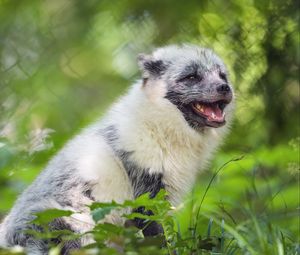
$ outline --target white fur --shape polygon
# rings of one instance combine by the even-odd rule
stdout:
[[[89,182],[95,183],[92,195],[97,201],[106,202],[110,202],[113,200],[120,203],[133,198],[132,194],[133,194],[131,186],[126,173],[122,166],[121,162],[114,155],[112,150],[103,138],[95,127],[92,127],[88,129],[72,143],[69,146],[70,151],[68,155],[73,161],[75,157],[75,168],[78,172],[77,174],[83,179]]]

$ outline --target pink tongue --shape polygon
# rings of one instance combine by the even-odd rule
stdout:
[[[208,120],[215,121],[223,122],[224,121],[224,117],[222,112],[220,108],[219,108],[217,104],[215,105],[204,105],[204,112],[203,112],[208,118]]]

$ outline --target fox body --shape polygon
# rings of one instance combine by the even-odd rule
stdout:
[[[133,199],[148,191],[153,198],[163,187],[168,193],[168,198],[175,207],[191,188],[199,171],[205,167],[226,133],[233,113],[233,90],[225,67],[221,59],[211,50],[191,45],[169,46],[156,49],[151,55],[139,55],[138,61],[142,74],[142,79],[135,83],[126,94],[114,104],[103,118],[90,126],[70,141],[51,161],[31,185],[20,196],[0,227],[0,246],[8,246],[19,245],[25,247],[30,254],[46,254],[49,248],[47,242],[35,239],[23,231],[36,228],[28,222],[34,219],[34,213],[52,208],[71,210],[75,212],[72,216],[54,220],[51,224],[52,229],[68,229],[78,233],[83,233],[93,228],[94,224],[87,205],[95,201],[104,202],[116,201],[121,203],[125,200]],[[143,221],[137,221],[136,225],[143,229],[145,235],[154,235],[162,231],[160,226],[154,222],[145,228]],[[66,242],[63,247],[62,254],[91,242],[83,238],[79,240]],[[123,224],[123,219],[112,214],[108,220],[116,224]]]

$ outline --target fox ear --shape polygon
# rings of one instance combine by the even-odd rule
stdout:
[[[158,77],[163,74],[167,67],[163,62],[162,60],[154,60],[152,56],[151,55],[139,54],[138,57],[138,64],[140,68],[143,73],[144,77],[149,78],[150,76],[154,77]]]

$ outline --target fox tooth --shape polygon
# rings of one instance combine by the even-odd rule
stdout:
[[[217,116],[213,113],[212,112],[212,117],[215,118]]]
[[[198,105],[197,103],[196,108],[202,112],[204,111],[203,106],[199,104]]]

